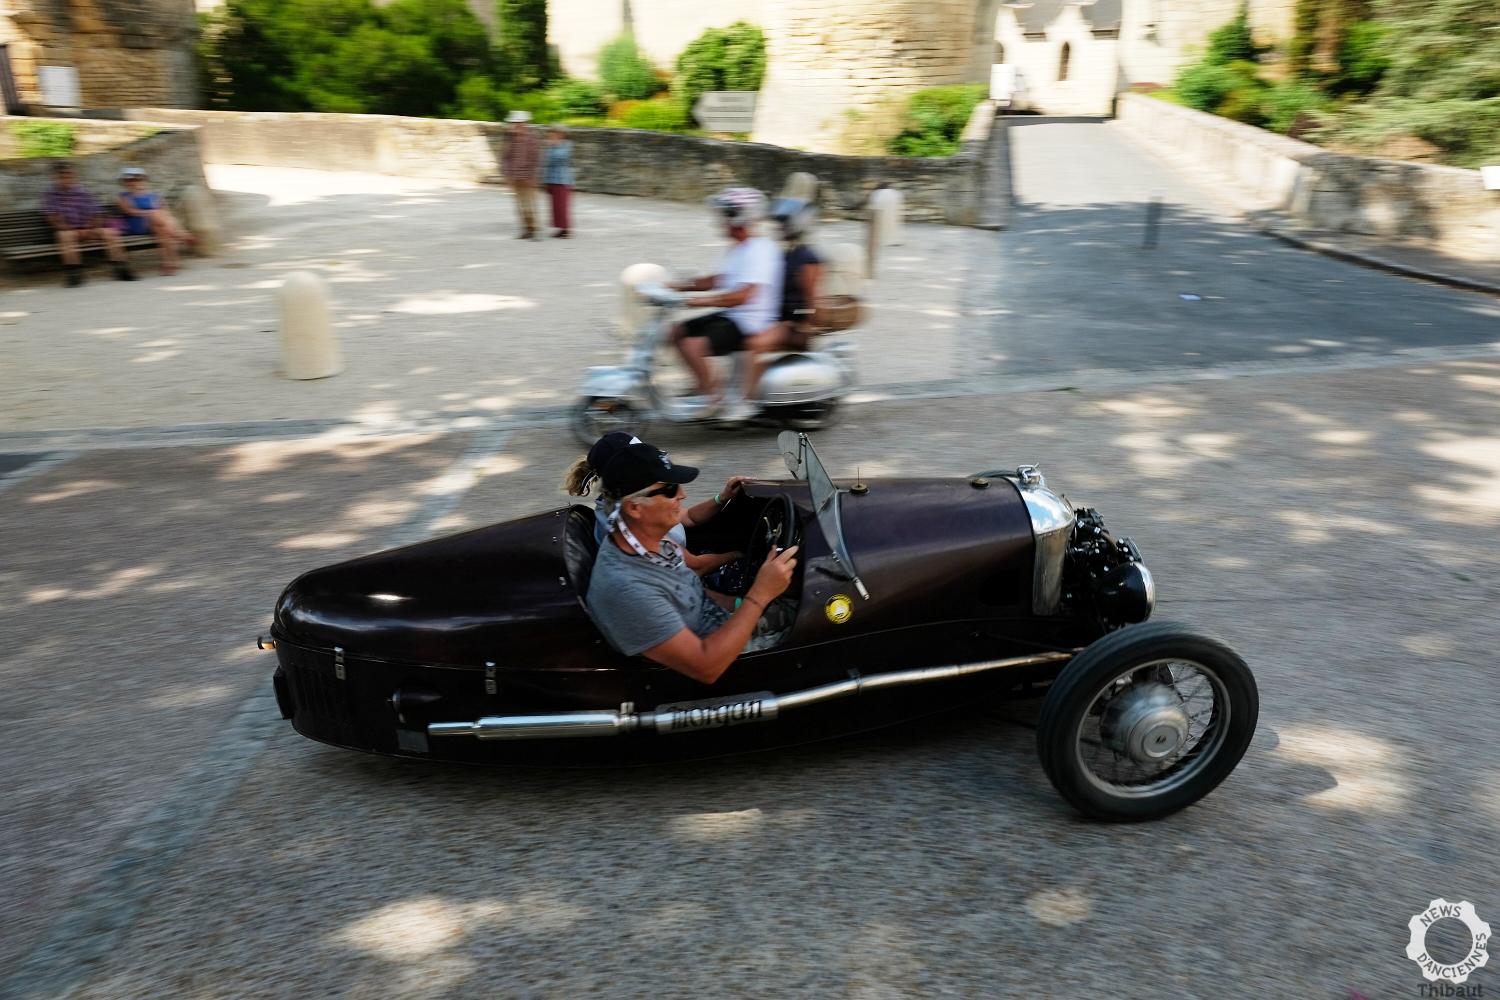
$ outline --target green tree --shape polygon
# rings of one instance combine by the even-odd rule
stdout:
[[[552,75],[547,45],[547,0],[497,0],[496,8],[499,24],[499,47],[519,89],[531,89],[545,85]]]
[[[1210,33],[1208,51],[1203,61],[1211,65],[1222,66],[1235,62],[1254,62],[1264,49],[1255,46],[1249,22],[1247,6],[1242,5],[1235,18]]]
[[[598,57],[598,71],[606,91],[619,100],[638,100],[648,98],[666,88],[653,64],[638,48],[632,34],[626,32],[603,48]]]
[[[497,65],[482,26],[461,0],[399,0],[382,9],[365,0],[229,0],[206,21],[202,42],[214,106],[233,110],[316,111],[430,116],[443,113],[455,105],[459,83],[484,78],[494,89]]]
[[[760,28],[743,21],[738,21],[726,28],[710,28],[688,45],[676,60],[676,74],[672,83],[672,93],[684,108],[691,110],[702,93],[713,91],[759,91],[766,69],[766,49],[764,35]]]

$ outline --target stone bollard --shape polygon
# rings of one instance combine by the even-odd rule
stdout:
[[[289,276],[277,293],[276,299],[283,354],[283,375],[288,378],[302,380],[328,377],[340,373],[344,366],[333,323],[327,284],[320,276],[309,272],[295,272]]]
[[[633,337],[647,318],[647,307],[635,292],[635,286],[645,282],[669,283],[671,279],[668,271],[663,266],[643,262],[626,267],[620,274],[620,305],[619,328],[622,336]]]
[[[181,191],[179,198],[186,227],[198,240],[197,250],[201,255],[214,256],[221,252],[224,242],[224,232],[211,195],[200,186],[188,185]]]
[[[811,202],[816,202],[818,198],[819,181],[816,175],[806,172],[797,171],[788,175],[780,196],[782,198],[793,198]]]
[[[826,276],[823,280],[823,293],[830,296],[845,295],[857,298],[862,296],[866,272],[866,255],[864,249],[853,243],[840,243],[823,248],[827,260]]]
[[[868,200],[868,229],[867,240],[868,262],[868,276],[874,277],[879,252],[883,247],[900,244],[903,240],[902,223],[904,200],[899,191],[893,188],[885,187],[872,192]]]

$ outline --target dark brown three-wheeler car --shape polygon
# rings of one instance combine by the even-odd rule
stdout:
[[[591,621],[584,601],[596,548],[592,507],[566,507],[317,569],[291,582],[275,606],[272,632],[260,641],[277,652],[275,688],[281,711],[301,734],[332,745],[390,755],[492,764],[614,765],[722,755],[839,737],[995,699],[1045,697],[1036,728],[1041,763],[1060,794],[1088,816],[1109,820],[1149,820],[1183,808],[1213,790],[1239,762],[1255,729],[1259,703],[1252,672],[1228,646],[1179,625],[1150,621],[1155,585],[1133,542],[1110,535],[1096,511],[1070,508],[1030,465],[963,478],[889,478],[854,484],[830,480],[806,435],[788,431],[779,439],[792,479],[753,482],[712,521],[687,533],[690,550],[746,553],[740,577],[748,582],[773,546],[801,545],[798,569],[784,599],[795,603],[795,623],[774,646],[741,655],[716,684],[708,687],[647,659],[616,653]]]

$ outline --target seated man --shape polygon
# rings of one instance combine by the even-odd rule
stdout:
[[[80,242],[96,239],[103,242],[114,269],[115,277],[120,280],[136,280],[127,263],[125,252],[116,233],[105,225],[93,196],[87,189],[75,183],[76,176],[71,163],[57,160],[52,167],[55,185],[43,194],[42,211],[54,229],[66,270],[65,284],[70,287],[82,284],[84,277],[79,248]]]
[[[666,454],[646,443],[628,445],[607,464],[603,476],[605,493],[619,504],[610,516],[611,532],[596,557],[586,601],[591,616],[611,645],[627,656],[641,654],[707,685],[715,682],[757,634],[768,635],[775,626],[761,616],[790,583],[795,566],[796,546],[769,555],[744,598],[736,599],[710,591],[685,563],[681,548],[666,535],[681,519],[682,485],[697,478],[696,468],[673,465]]]
[[[727,236],[734,242],[716,265],[716,275],[674,285],[677,290],[713,293],[686,299],[687,307],[715,307],[720,311],[697,317],[675,327],[671,338],[696,378],[699,395],[680,401],[682,417],[707,417],[718,405],[716,379],[708,361],[709,356],[724,356],[741,350],[744,339],[758,334],[775,324],[780,309],[783,257],[772,240],[754,233],[754,225],[765,215],[765,197],[754,188],[730,188],[711,196],[708,204],[721,214]],[[742,398],[730,406],[725,418],[742,421],[755,413]]]

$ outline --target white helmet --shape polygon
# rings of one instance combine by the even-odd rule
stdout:
[[[722,216],[729,225],[747,225],[759,221],[766,216],[766,198],[758,189],[745,187],[723,189],[707,199],[708,206]]]

